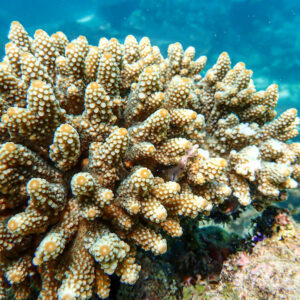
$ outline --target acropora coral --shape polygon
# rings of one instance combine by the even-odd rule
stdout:
[[[213,67],[203,77],[199,74],[205,67],[206,57],[202,56],[195,60],[195,49],[189,46],[185,51],[180,43],[170,44],[167,58],[163,57],[158,47],[152,46],[147,36],[138,41],[131,35],[127,36],[123,45],[116,39],[101,38],[98,46],[90,46],[83,35],[70,42],[64,33],[58,32],[49,36],[44,30],[37,30],[32,39],[19,22],[12,22],[5,56],[0,65],[1,146],[0,151],[0,299],[4,299],[9,285],[18,299],[27,299],[32,283],[41,291],[38,299],[88,299],[95,293],[101,298],[108,297],[110,290],[110,275],[116,274],[122,283],[135,284],[141,267],[135,261],[136,246],[159,255],[167,251],[166,235],[179,238],[183,230],[179,222],[182,216],[195,217],[202,214],[207,215],[225,201],[236,200],[243,206],[251,204],[260,209],[273,202],[284,200],[285,189],[296,188],[300,178],[300,143],[286,143],[297,135],[298,118],[296,109],[289,109],[276,118],[275,108],[278,100],[278,87],[274,83],[264,91],[257,91],[251,78],[252,73],[241,61],[232,68],[228,53],[222,53]]]

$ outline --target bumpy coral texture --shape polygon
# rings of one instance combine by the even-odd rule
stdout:
[[[205,66],[206,57],[202,56],[195,60],[195,49],[191,46],[184,51],[180,43],[171,44],[168,49],[168,58],[163,58],[158,47],[152,46],[147,36],[138,41],[132,36],[127,36],[123,45],[116,39],[101,38],[97,47],[90,45],[83,35],[70,42],[61,31],[49,36],[44,30],[37,30],[32,39],[20,23],[13,21],[9,34],[10,41],[6,46],[6,55],[0,65],[0,112],[1,116],[0,181],[0,299],[4,299],[9,285],[18,299],[27,299],[32,283],[40,290],[39,299],[88,299],[95,293],[101,298],[108,297],[110,289],[110,275],[116,274],[122,283],[135,284],[141,267],[135,261],[136,246],[158,255],[167,252],[166,236],[179,237],[182,233],[180,218],[185,215],[193,218],[200,214],[207,214],[225,201],[238,200],[242,206],[251,204],[260,209],[272,202],[285,199],[285,189],[296,188],[300,178],[300,143],[286,143],[297,135],[298,118],[296,109],[289,109],[277,118],[275,110],[278,98],[278,87],[272,84],[264,91],[257,91],[251,78],[252,72],[239,62],[232,68],[228,53],[222,53],[213,67],[203,77],[199,74]]]

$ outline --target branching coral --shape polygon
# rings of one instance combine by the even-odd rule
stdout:
[[[296,187],[300,179],[299,170],[300,147],[298,143],[285,143],[297,135],[298,118],[296,109],[289,109],[276,119],[275,109],[278,98],[277,85],[272,85],[265,91],[257,91],[251,78],[252,72],[239,62],[232,69],[228,53],[222,53],[213,67],[207,71],[203,79],[199,74],[205,66],[206,56],[195,59],[195,49],[191,46],[184,51],[180,43],[170,44],[167,58],[163,58],[158,48],[145,37],[139,42],[132,36],[128,36],[123,45],[116,39],[101,38],[97,47],[90,46],[83,35],[70,42],[61,31],[50,36],[42,30],[37,30],[32,39],[19,22],[12,22],[5,57],[0,65],[0,130],[1,134],[0,159],[0,278],[0,298],[4,299],[5,286],[9,283],[18,299],[27,299],[32,281],[40,291],[39,299],[89,299],[94,292],[102,299],[109,295],[110,275],[116,274],[123,283],[135,284],[141,266],[135,263],[135,248],[139,246],[158,255],[167,251],[166,234],[174,237],[182,234],[180,216],[195,217],[200,214],[207,214],[226,200],[237,199],[241,205],[253,204],[260,209],[271,202],[282,199],[282,190]]]

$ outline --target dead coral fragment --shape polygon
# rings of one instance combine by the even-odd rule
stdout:
[[[298,118],[296,109],[289,109],[276,119],[275,109],[278,99],[278,86],[272,85],[264,91],[256,91],[252,78],[252,71],[247,69],[244,63],[238,63],[232,68],[228,53],[222,53],[214,66],[201,76],[207,60],[205,56],[197,57],[193,46],[184,50],[180,43],[169,45],[167,59],[162,56],[158,47],[152,46],[149,38],[145,37],[138,41],[132,36],[127,36],[123,45],[116,39],[101,38],[97,47],[89,45],[86,37],[80,36],[71,41],[60,31],[50,36],[43,30],[37,30],[32,39],[19,22],[13,22],[9,34],[10,41],[5,48],[6,56],[0,64],[0,262],[0,299],[5,299],[9,284],[17,299],[28,299],[33,281],[40,290],[39,299],[90,299],[94,293],[101,298],[108,298],[110,290],[110,276],[115,273],[123,283],[134,284],[138,278],[141,267],[135,262],[136,245],[157,255],[167,252],[166,234],[172,237],[181,237],[183,230],[180,224],[182,216],[194,218],[202,214],[209,215],[211,210],[227,200],[261,209],[272,202],[284,199],[285,189],[296,188],[300,180],[300,143],[285,143],[297,135]]]

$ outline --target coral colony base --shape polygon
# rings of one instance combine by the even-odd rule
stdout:
[[[286,143],[298,134],[297,109],[289,109],[277,118],[275,110],[278,98],[278,87],[272,84],[264,91],[256,91],[251,77],[252,71],[246,69],[244,63],[237,63],[232,69],[228,53],[222,53],[215,64],[202,78],[199,74],[205,66],[206,56],[194,60],[196,50],[190,46],[184,51],[180,43],[171,44],[168,49],[168,58],[163,58],[158,47],[151,45],[147,36],[138,41],[132,36],[127,36],[123,45],[116,39],[101,38],[98,47],[89,45],[86,38],[81,36],[70,42],[61,31],[49,36],[44,30],[37,30],[32,39],[19,22],[12,22],[9,34],[10,41],[6,46],[6,55],[0,65],[1,118],[0,177],[0,221],[0,299],[4,299],[9,285],[18,299],[27,299],[32,283],[41,291],[38,299],[88,299],[95,293],[101,298],[108,297],[110,289],[110,275],[116,274],[122,283],[135,284],[141,267],[135,261],[136,245],[156,255],[165,253],[167,249],[166,236],[179,237],[182,233],[179,217],[207,214],[225,201],[236,201],[245,206],[251,204],[259,210],[273,202],[286,199],[286,189],[296,188],[300,178],[300,143]]]

